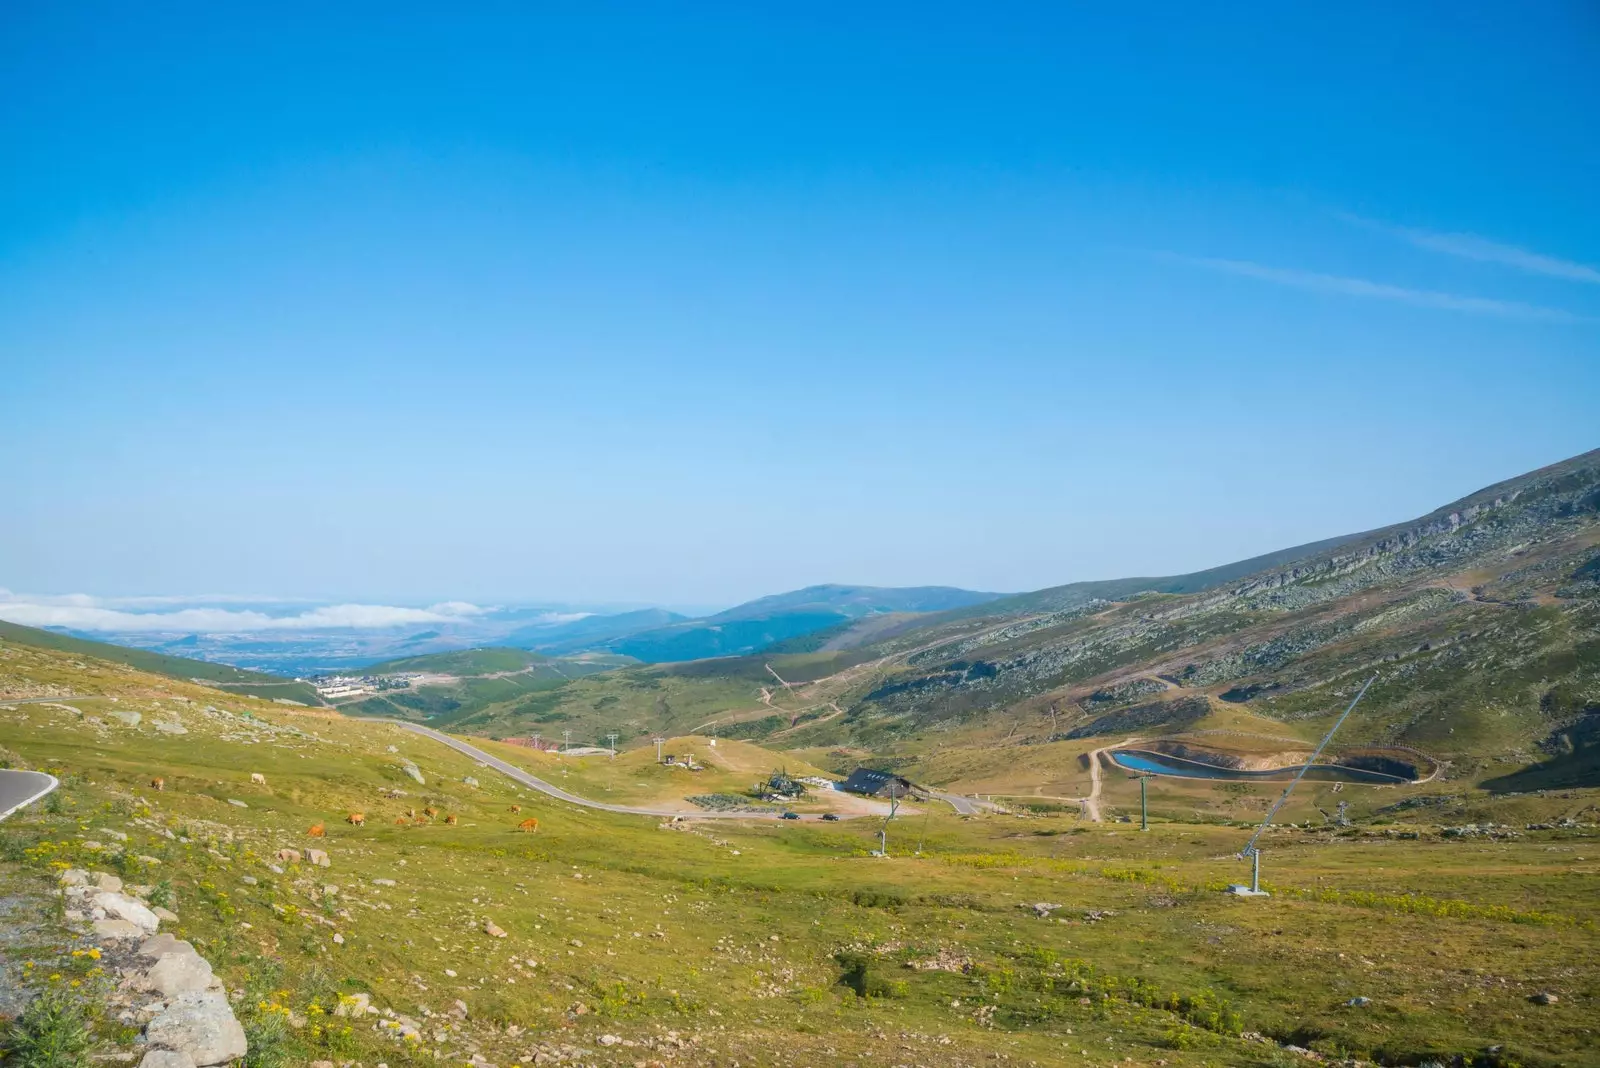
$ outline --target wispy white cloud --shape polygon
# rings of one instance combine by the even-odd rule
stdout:
[[[1600,284],[1600,268],[1493,241],[1470,233],[1442,233],[1390,225],[1348,213],[1338,213],[1338,217],[1345,221],[1397,237],[1419,248],[1474,261],[1499,264],[1529,273],[1593,284]]]
[[[112,631],[233,633],[267,631],[306,631],[336,629],[380,629],[389,627],[458,622],[483,614],[486,610],[465,602],[447,602],[424,608],[361,604],[319,606],[280,616],[255,609],[234,609],[208,606],[180,608],[169,611],[129,611],[130,604],[111,604],[89,595],[31,596],[0,590],[0,619],[35,627],[64,627],[77,630]],[[155,602],[160,599],[123,599],[110,601],[146,600]]]
[[[1421,307],[1513,319],[1559,323],[1578,323],[1592,321],[1564,310],[1517,302],[1402,287],[1365,279],[1330,275],[1239,260],[1186,256],[1167,253],[1162,258],[1218,271],[1320,293],[1379,299]]]

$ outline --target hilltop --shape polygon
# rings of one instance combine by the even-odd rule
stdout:
[[[893,588],[837,585],[818,585],[787,593],[763,597],[704,618],[684,620],[656,628],[634,632],[605,642],[603,648],[646,662],[682,662],[712,657],[744,655],[777,643],[824,631],[849,621],[891,613],[932,613],[989,602],[1001,595],[944,587]]]

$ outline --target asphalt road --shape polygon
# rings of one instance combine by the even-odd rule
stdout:
[[[696,819],[782,819],[781,813],[684,812],[677,810],[627,806],[594,801],[571,794],[464,741],[419,724],[395,720],[384,721],[444,744],[527,786],[561,800],[580,806],[612,812],[657,817],[680,817]],[[940,793],[931,795],[954,805],[957,811],[966,814],[976,813],[979,807],[969,799],[958,795]],[[804,814],[801,819],[809,821],[821,820],[819,814]],[[839,814],[840,819],[863,818],[849,814]]]
[[[38,772],[0,769],[0,820],[4,819],[26,805],[41,798],[57,787],[58,781],[52,776]]]

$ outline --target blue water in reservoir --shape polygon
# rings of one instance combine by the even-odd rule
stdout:
[[[1298,766],[1261,771],[1248,771],[1220,768],[1194,761],[1143,751],[1113,750],[1110,755],[1116,765],[1130,771],[1165,776],[1235,781],[1262,780],[1287,780],[1297,774]],[[1313,781],[1388,784],[1407,781],[1395,776],[1335,765],[1317,765],[1307,772],[1305,778]]]

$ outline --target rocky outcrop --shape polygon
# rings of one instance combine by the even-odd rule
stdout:
[[[67,900],[67,920],[88,924],[93,937],[102,944],[103,958],[120,977],[111,1005],[122,1010],[117,1018],[126,1025],[145,1023],[143,1039],[148,1048],[139,1068],[204,1068],[231,1063],[247,1055],[247,1039],[218,977],[190,943],[158,931],[164,917],[177,918],[168,909],[151,907],[142,897],[150,888],[125,886],[119,878],[108,873],[70,869],[61,875],[62,891]]]

